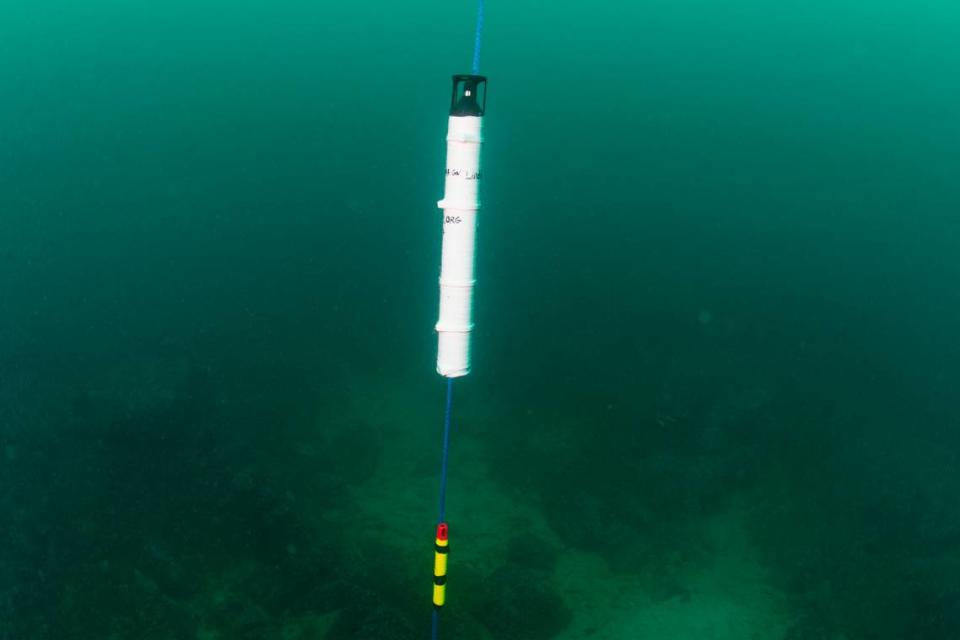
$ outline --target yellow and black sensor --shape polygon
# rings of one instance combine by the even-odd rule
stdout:
[[[447,524],[442,522],[437,525],[435,543],[434,577],[433,594],[433,604],[436,609],[443,607],[445,603],[446,593],[446,585],[448,554],[449,550],[448,532],[448,528]]]

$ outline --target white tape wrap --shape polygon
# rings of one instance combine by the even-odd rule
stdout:
[[[480,151],[482,140],[482,116],[451,116],[449,120],[447,142],[447,161],[444,197],[437,205],[443,210],[443,233],[440,284],[439,320],[436,325],[438,336],[437,372],[447,378],[466,376],[470,370],[470,333],[473,329],[472,306],[474,279],[474,265],[477,212],[480,207],[478,186],[481,178]]]

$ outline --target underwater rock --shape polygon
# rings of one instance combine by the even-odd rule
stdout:
[[[237,601],[228,610],[229,616],[221,620],[221,627],[225,632],[225,636],[233,640],[261,640],[266,637],[269,631],[274,625],[270,616],[252,600]]]
[[[565,628],[571,620],[571,612],[558,594],[552,588],[550,575],[545,572],[512,565],[505,565],[494,571],[485,581],[483,602],[477,616],[496,640],[547,640]]]
[[[363,598],[362,600],[342,611],[336,622],[327,634],[325,640],[415,640],[424,636],[416,631],[408,618],[398,609],[376,602],[371,598]]]
[[[597,496],[581,490],[569,494],[561,489],[545,494],[545,513],[552,527],[566,543],[586,549],[596,549],[610,543],[608,530],[616,518],[607,504]]]
[[[547,572],[552,572],[559,555],[558,550],[551,544],[533,534],[527,533],[513,537],[509,542],[507,548],[507,561],[531,569]]]
[[[412,640],[419,636],[414,631],[412,624],[401,612],[396,609],[385,606],[379,606],[369,611],[360,624],[354,637],[357,640]]]
[[[458,640],[481,640],[486,638],[481,624],[459,605],[455,607],[448,607],[443,611],[441,619],[441,636]],[[457,591],[458,597],[463,595],[462,591]]]

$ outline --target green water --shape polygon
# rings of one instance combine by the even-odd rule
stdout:
[[[490,76],[479,247],[474,373],[456,386],[448,516],[453,550],[442,637],[461,639],[934,640],[960,637],[960,345],[960,262],[960,8],[948,1],[543,2],[489,0],[481,70]],[[0,16],[0,640],[136,639],[386,640],[429,637],[432,542],[437,492],[444,383],[433,372],[444,143],[450,75],[470,70],[474,2],[3,2]]]

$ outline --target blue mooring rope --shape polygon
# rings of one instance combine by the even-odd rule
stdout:
[[[484,0],[479,0],[476,25],[474,48],[472,67],[472,74],[476,76],[479,72],[480,62],[481,40],[484,17]]]
[[[447,378],[447,390],[443,434],[442,457],[440,487],[439,510],[438,524],[445,521],[445,505],[447,482],[447,474],[449,451],[449,436],[452,410],[453,378]]]
[[[438,524],[445,522],[445,506],[447,483],[447,475],[449,452],[449,437],[452,411],[453,389],[453,378],[447,378],[447,389],[444,420],[440,488],[439,509]],[[432,640],[438,640],[438,634],[439,610],[435,608],[432,614],[432,627],[431,636]]]
[[[445,522],[445,508],[447,484],[447,475],[449,452],[449,442],[453,394],[453,378],[448,378],[443,432],[442,456],[438,518],[438,524]],[[484,0],[479,0],[477,14],[472,67],[472,75],[479,74],[482,31],[484,18]],[[439,610],[435,607],[432,613],[431,640],[438,640],[439,634]]]

